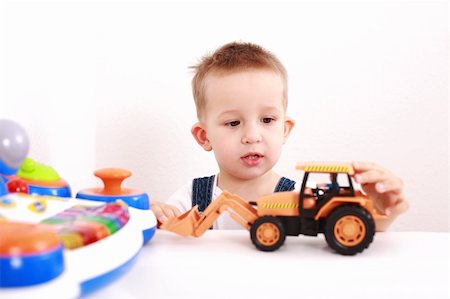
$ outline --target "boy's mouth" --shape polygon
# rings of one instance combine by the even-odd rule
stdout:
[[[256,153],[249,153],[241,157],[241,159],[244,163],[245,165],[250,166],[257,166],[261,161],[264,157],[262,154]]]

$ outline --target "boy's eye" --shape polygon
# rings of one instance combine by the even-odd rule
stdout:
[[[262,119],[262,122],[267,124],[272,122],[273,120],[274,122],[274,119],[269,117],[266,117]]]
[[[240,121],[232,121],[225,124],[232,127],[238,126],[240,123]]]

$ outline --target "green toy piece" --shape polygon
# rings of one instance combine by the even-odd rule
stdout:
[[[44,181],[58,181],[60,178],[59,174],[51,167],[37,162],[30,158],[26,158],[19,169],[17,175],[18,176],[24,179]]]

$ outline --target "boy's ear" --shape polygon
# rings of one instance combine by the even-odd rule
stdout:
[[[211,151],[212,149],[203,124],[199,122],[197,122],[192,126],[191,131],[192,134],[194,138],[201,147],[206,151]]]
[[[291,132],[291,131],[295,125],[295,121],[291,118],[290,117],[286,117],[284,123],[284,142],[286,142]]]

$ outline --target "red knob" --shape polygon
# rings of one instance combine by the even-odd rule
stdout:
[[[9,192],[12,193],[29,193],[29,190],[28,185],[26,182],[19,178],[15,178],[8,181],[7,186]]]

